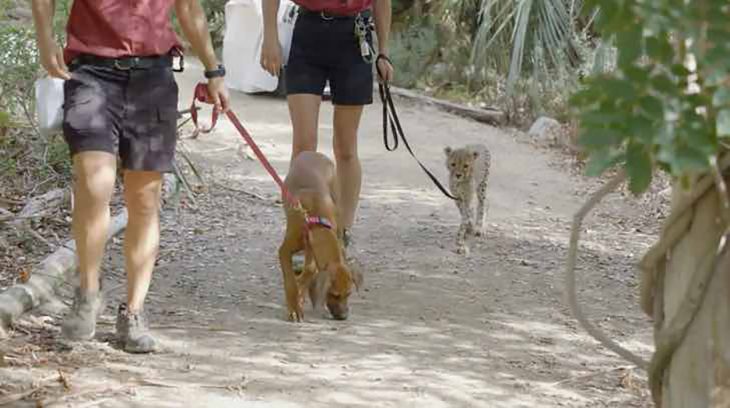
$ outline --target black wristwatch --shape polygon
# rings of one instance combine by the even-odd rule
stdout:
[[[214,78],[220,77],[224,77],[226,73],[224,66],[221,64],[222,65],[218,65],[217,69],[211,70],[206,70],[204,73],[205,78],[209,79]]]

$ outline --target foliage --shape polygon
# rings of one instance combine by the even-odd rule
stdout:
[[[40,72],[39,59],[33,30],[27,27],[8,25],[0,26],[0,43],[4,44],[0,51],[0,111],[4,112],[8,122],[20,116],[25,116],[26,120],[32,123],[34,119],[34,91],[33,84]]]
[[[585,21],[580,13],[583,8],[581,0],[501,0],[397,0],[393,8],[401,12],[395,15],[394,32],[391,48],[392,58],[397,69],[396,83],[402,86],[423,88],[439,97],[461,100],[465,99],[480,105],[495,105],[505,111],[513,124],[526,125],[540,115],[547,115],[560,119],[567,119],[569,115],[566,102],[570,94],[578,88],[580,76],[596,71],[604,72],[612,67],[612,43],[598,41],[600,45],[597,49],[590,29],[592,14]]]
[[[222,47],[224,34],[225,34],[225,5],[228,0],[200,0],[201,4],[204,9],[212,42],[215,49],[218,50]],[[172,19],[172,24],[174,29],[178,35],[184,38],[177,16],[173,14]]]
[[[587,86],[573,97],[572,103],[580,112],[581,132],[580,141],[590,154],[589,173],[596,175],[616,165],[626,168],[631,192],[640,193],[646,190],[657,167],[680,179],[686,187],[693,176],[709,170],[720,152],[725,151],[730,134],[730,78],[728,74],[730,67],[730,4],[725,0],[699,0],[692,2],[657,0],[589,0],[585,5],[602,9],[596,22],[598,30],[607,38],[614,39],[618,50],[617,68],[614,72],[593,75],[587,82]]]
[[[70,165],[68,149],[60,135],[44,139],[36,130],[34,81],[45,73],[40,64],[34,28],[29,21],[12,23],[2,19],[0,23],[0,70],[0,176],[0,189],[5,195],[17,191],[27,192],[29,189],[50,188],[56,185],[65,185],[70,177]],[[59,45],[64,43],[64,26],[66,22],[71,0],[57,0],[54,24],[54,31]],[[6,15],[4,7],[14,6],[11,2],[0,3],[0,20]]]

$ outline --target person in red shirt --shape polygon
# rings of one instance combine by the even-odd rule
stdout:
[[[381,81],[392,81],[394,69],[388,57],[388,42],[391,23],[391,0],[293,0],[299,7],[299,14],[294,29],[288,62],[283,73],[293,130],[292,159],[302,151],[317,151],[318,116],[325,84],[329,82],[334,110],[334,135],[333,146],[340,189],[340,213],[343,226],[345,247],[349,247],[351,242],[350,230],[353,225],[359,200],[361,185],[361,167],[357,152],[357,135],[363,107],[372,103],[373,85],[373,61]],[[263,0],[264,35],[261,56],[261,66],[272,75],[279,75],[282,64],[282,53],[278,37],[277,19],[279,0]],[[374,24],[378,51],[373,48],[372,28]]]
[[[80,280],[71,312],[63,321],[61,334],[72,340],[89,340],[94,337],[97,317],[104,309],[100,271],[110,220],[110,203],[114,188],[118,155],[124,170],[124,196],[128,212],[128,222],[124,239],[125,267],[128,279],[127,301],[118,307],[116,329],[120,343],[125,351],[144,353],[157,350],[157,342],[149,330],[143,308],[159,247],[159,206],[163,173],[172,171],[176,140],[178,89],[172,69],[173,55],[181,55],[181,47],[170,23],[170,13],[173,7],[186,37],[204,65],[210,93],[218,110],[228,109],[228,94],[223,81],[225,70],[217,61],[212,45],[204,12],[198,0],[74,0],[67,24],[67,45],[61,49],[51,35],[55,0],[32,0],[32,8],[41,63],[51,76],[64,79],[64,108],[63,135],[70,149],[75,179],[72,231],[75,240]]]

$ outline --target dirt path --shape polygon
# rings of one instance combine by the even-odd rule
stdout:
[[[108,343],[113,329],[113,309],[108,310],[101,325],[100,341],[68,349],[34,329],[17,339],[28,339],[38,359],[31,367],[0,369],[11,385],[51,375],[56,366],[66,371],[72,390],[63,396],[59,387],[44,390],[48,402],[62,398],[60,406],[147,407],[634,407],[649,406],[641,372],[622,368],[627,364],[601,348],[579,329],[563,305],[561,279],[569,221],[590,184],[561,168],[555,154],[542,151],[499,130],[422,107],[399,102],[401,119],[420,157],[443,176],[443,146],[485,142],[494,152],[487,236],[473,244],[469,258],[454,254],[454,236],[459,223],[456,207],[438,192],[404,151],[389,153],[382,147],[379,102],[365,113],[360,153],[365,173],[362,203],[355,233],[358,257],[363,266],[366,287],[353,301],[351,319],[338,323],[306,311],[306,323],[296,325],[283,321],[281,274],[274,254],[284,230],[282,209],[274,203],[278,191],[257,161],[240,159],[241,141],[227,121],[216,132],[185,144],[206,175],[209,191],[197,197],[197,209],[186,206],[164,212],[161,256],[149,300],[153,323],[164,340],[165,352],[152,356],[127,356]],[[653,237],[630,224],[640,214],[632,202],[616,198],[591,220],[580,265],[582,297],[592,318],[626,346],[647,356],[651,342],[650,324],[636,308],[636,280],[632,266]],[[234,108],[280,172],[287,168],[290,134],[286,104],[281,100],[235,94]],[[113,245],[107,265],[108,286],[120,285],[122,272],[118,241]],[[195,79],[202,77],[199,67],[191,66],[180,79],[182,105],[187,105]],[[331,107],[327,102],[322,113],[321,151],[331,154]]]

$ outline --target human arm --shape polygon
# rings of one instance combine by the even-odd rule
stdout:
[[[206,71],[211,71],[217,69],[219,64],[212,43],[205,14],[199,0],[175,0],[175,9],[178,20],[185,36],[188,40],[193,50],[200,59],[204,66]],[[229,106],[229,98],[223,77],[217,77],[208,79],[208,91],[217,110],[222,111],[228,110]]]
[[[280,0],[262,0],[263,27],[263,41],[260,61],[262,68],[274,76],[278,76],[282,63],[282,52],[279,41],[278,34],[277,18],[280,4]]]
[[[373,0],[373,10],[375,27],[378,43],[378,57],[376,60],[377,69],[380,79],[386,82],[393,80],[394,70],[389,58],[389,53],[388,44],[391,27],[392,15],[392,0]]]
[[[65,79],[71,78],[64,60],[63,53],[63,49],[58,45],[53,37],[53,17],[55,9],[55,0],[32,0],[32,12],[34,24],[36,32],[36,40],[40,56],[41,64],[46,70],[50,76]]]

